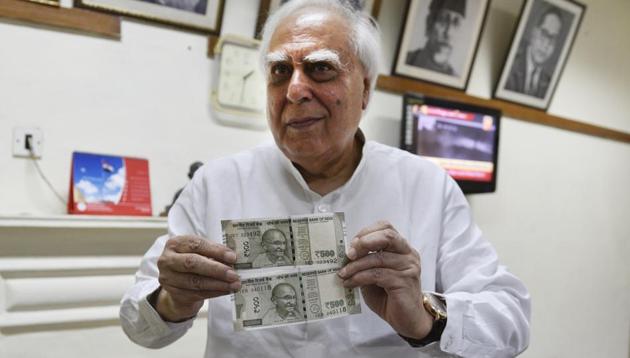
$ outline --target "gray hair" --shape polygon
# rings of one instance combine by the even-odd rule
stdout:
[[[348,36],[348,40],[355,54],[361,63],[370,82],[370,97],[372,94],[377,80],[381,52],[380,39],[380,32],[376,21],[368,15],[361,11],[354,8],[350,1],[346,0],[291,0],[282,6],[267,19],[262,31],[262,40],[260,48],[260,60],[265,76],[267,76],[265,65],[266,56],[269,50],[270,41],[273,34],[280,23],[285,19],[300,10],[306,8],[313,7],[326,9],[339,15],[345,19],[350,29]]]

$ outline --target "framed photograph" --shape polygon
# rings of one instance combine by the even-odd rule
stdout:
[[[219,34],[224,4],[224,0],[77,0],[79,5],[83,7],[94,8],[120,14],[127,15],[198,31],[211,34]]]
[[[527,0],[524,5],[516,31],[495,92],[494,97],[541,109],[547,109],[579,29],[580,24],[585,12],[585,6],[572,0]]]
[[[485,21],[489,0],[409,0],[404,22],[399,40],[397,53],[392,74],[430,82],[455,88],[465,90],[467,85],[476,52]]]
[[[260,3],[255,32],[255,37],[260,39],[262,29],[269,15],[276,11],[280,6],[291,0],[261,0]],[[369,14],[375,19],[377,19],[381,4],[381,0],[349,0],[355,7],[360,9]]]

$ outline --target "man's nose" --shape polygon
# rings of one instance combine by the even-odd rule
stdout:
[[[306,74],[300,69],[295,69],[292,74],[288,87],[287,92],[287,99],[292,103],[299,104],[303,102],[308,101],[312,99],[312,94],[310,84],[310,80]]]
[[[445,28],[444,29],[444,40],[446,41],[450,41],[451,35],[452,35],[451,32],[453,28],[453,27],[450,20],[446,20],[444,24]]]

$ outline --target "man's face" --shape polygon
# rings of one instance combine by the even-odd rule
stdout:
[[[428,45],[434,52],[434,61],[441,63],[445,62],[449,59],[452,49],[452,41],[454,37],[460,29],[464,18],[461,13],[446,9],[439,10],[434,23],[428,30]]]
[[[548,60],[552,55],[555,49],[556,41],[561,29],[561,21],[556,14],[551,13],[546,15],[543,21],[540,25],[532,30],[531,47],[532,51],[531,52],[533,60],[538,64],[542,64]]]
[[[276,231],[272,231],[265,234],[263,240],[263,246],[266,252],[273,256],[280,256],[284,255],[286,248],[286,240],[285,236],[281,233]]]
[[[290,313],[295,314],[297,306],[297,296],[295,291],[292,287],[287,285],[279,286],[275,294],[272,299],[276,306],[276,310],[281,314],[285,314]]]
[[[290,160],[300,164],[337,156],[352,146],[362,112],[368,102],[369,82],[359,61],[350,48],[347,36],[350,32],[349,28],[339,16],[325,10],[309,8],[296,13],[278,26],[271,39],[266,64],[269,124],[275,140],[278,146]]]

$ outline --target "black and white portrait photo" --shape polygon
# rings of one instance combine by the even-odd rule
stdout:
[[[506,99],[539,108],[547,108],[563,67],[580,22],[584,10],[583,6],[569,0],[530,0],[526,4],[515,36],[497,88],[496,97]]]
[[[139,0],[146,2],[160,5],[167,6],[172,8],[195,13],[200,14],[205,14],[207,6],[207,0]]]
[[[411,0],[408,7],[405,24],[402,31],[394,70],[394,74],[428,81],[461,89],[465,89],[474,58],[488,5],[488,1],[484,0]]]
[[[82,7],[94,8],[136,17],[151,21],[164,23],[211,34],[218,34],[220,31],[222,15],[225,0],[77,0],[78,5]]]

